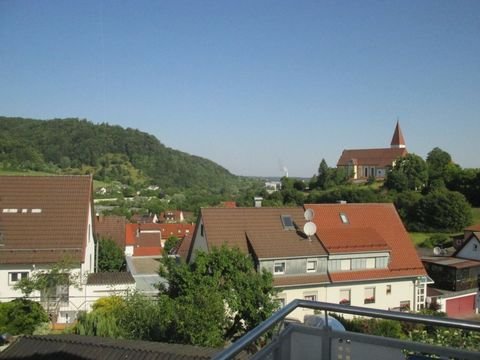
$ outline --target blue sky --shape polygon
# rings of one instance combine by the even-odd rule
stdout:
[[[211,159],[238,175],[282,176],[282,166],[288,167],[290,176],[312,176],[323,157],[333,167],[344,148],[388,147],[398,117],[410,150],[424,157],[435,145],[445,150],[463,167],[479,167],[478,142],[480,131],[480,1],[230,1],[226,0],[208,1],[20,1],[0,0],[0,115],[45,118],[75,117],[140,129],[156,136],[167,146]]]

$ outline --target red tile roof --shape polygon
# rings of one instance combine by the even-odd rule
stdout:
[[[381,148],[377,149],[361,149],[343,150],[342,154],[340,158],[337,163],[337,166],[350,166],[352,161],[356,164],[361,166],[364,165],[372,166],[383,167],[391,166],[396,159],[405,156],[409,152],[404,148]]]
[[[372,251],[389,251],[390,248],[383,238],[373,228],[367,227],[348,227],[334,228],[317,228],[317,235],[330,253],[345,253]]]
[[[390,250],[390,262],[387,270],[369,270],[354,272],[344,272],[331,274],[332,281],[346,281],[368,279],[378,273],[378,277],[393,277],[426,275],[424,268],[393,204],[375,204],[309,204],[304,207],[314,210],[315,215],[313,220],[317,227],[317,235],[323,243],[322,233],[329,233],[324,244],[328,252],[335,252],[337,246],[343,250],[343,244],[336,244],[336,241],[341,241],[345,234],[351,234],[352,239],[360,239],[364,251],[373,251],[365,247],[367,235],[372,235],[374,247],[382,247],[379,238],[384,241]],[[340,217],[341,212],[346,215],[349,223],[343,223]],[[353,240],[349,240],[347,245],[351,245]],[[335,230],[340,235],[334,236]],[[351,252],[357,252],[353,247]],[[377,250],[387,250],[383,249],[377,248]]]
[[[189,250],[193,237],[193,231],[192,233],[185,236],[180,242],[177,246],[177,247],[174,251],[179,257],[185,260],[187,259]]]
[[[83,262],[88,232],[88,220],[91,210],[92,176],[0,176],[0,230],[3,246],[0,247],[0,264],[8,264],[51,263],[60,261],[67,256],[74,261]]]
[[[160,228],[161,224],[155,224],[151,223],[145,224],[132,224],[130,223],[125,225],[126,238],[125,242],[127,246],[133,246],[133,256],[148,256],[161,255],[163,252],[162,241],[161,230]]]
[[[120,216],[110,215],[108,216],[98,215],[95,216],[94,227],[95,233],[97,238],[101,238],[112,239],[117,245],[123,249],[125,246],[125,225],[127,222],[125,216]]]
[[[465,228],[465,231],[480,232],[480,224],[476,224],[474,225],[473,225],[469,227]]]
[[[252,245],[256,256],[260,258],[304,256],[326,255],[326,251],[315,236],[310,242],[301,232],[294,230],[284,230],[281,219],[281,215],[289,215],[300,230],[306,222],[303,215],[304,211],[301,207],[289,208],[263,208],[205,208],[201,210],[202,219],[207,237],[209,247],[219,247],[223,244],[234,247],[238,247],[242,252],[248,253],[248,240]]]
[[[396,126],[391,142],[391,146],[405,146],[405,140],[398,121],[397,122]]]
[[[167,239],[171,236],[175,236],[178,238],[182,238],[187,235],[189,234],[193,234],[193,233],[195,226],[194,224],[176,223],[170,223],[168,224],[159,224],[159,227],[162,233],[162,238]]]

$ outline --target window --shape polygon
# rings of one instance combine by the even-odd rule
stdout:
[[[309,272],[315,272],[317,267],[317,261],[315,260],[307,260],[307,266],[306,271]]]
[[[286,263],[284,262],[275,262],[274,265],[274,274],[283,274],[285,273]]]
[[[477,251],[478,247],[478,244],[473,244],[473,251]]]
[[[284,230],[295,230],[295,228],[292,217],[289,215],[281,215],[281,219]]]
[[[340,292],[340,297],[339,304],[346,305],[350,305],[351,303],[351,296],[350,298],[351,290],[349,289],[341,289]]]
[[[375,258],[367,258],[366,261],[366,268],[369,269],[374,269],[375,267]]]
[[[371,169],[371,176],[373,177],[375,174],[375,169],[373,166]]]
[[[305,300],[316,301],[317,299],[317,295],[315,294],[304,294],[304,298]]]
[[[375,303],[375,288],[373,287],[369,288],[365,288],[364,303],[364,304],[368,304]]]
[[[391,285],[386,285],[386,295],[390,295],[391,293]]]
[[[367,178],[368,176],[368,167],[365,167],[364,170],[364,177]]]
[[[345,259],[340,261],[340,269],[343,270],[351,270],[351,260],[349,259]]]
[[[341,213],[339,214],[341,219],[341,220],[343,224],[348,224],[349,222],[347,215],[345,213]]]
[[[202,223],[201,228],[201,235],[203,238],[204,234],[204,227]]]
[[[29,278],[28,277],[28,272],[9,272],[9,283],[10,285],[14,284],[23,279]]]

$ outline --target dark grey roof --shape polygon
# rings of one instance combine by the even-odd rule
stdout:
[[[25,336],[18,339],[4,351],[0,353],[0,359],[33,359],[37,360],[54,359],[77,360],[110,359],[125,359],[134,360],[138,359],[147,360],[197,360],[210,359],[219,349],[205,348],[187,345],[173,344],[155,342],[139,341],[75,335],[47,335],[45,336]]]
[[[88,275],[87,285],[101,285],[122,284],[134,284],[135,281],[132,275],[128,272],[105,272],[101,273],[93,273]]]

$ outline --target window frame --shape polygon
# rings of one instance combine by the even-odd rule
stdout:
[[[339,304],[344,305],[351,305],[351,289],[349,288],[347,289],[340,289],[339,292]],[[342,296],[342,292],[347,292],[348,294],[348,296]]]
[[[374,304],[376,300],[376,292],[375,287],[367,287],[365,288],[364,289],[364,304]],[[371,290],[373,294],[371,297],[367,292]]]
[[[315,259],[307,259],[306,266],[306,272],[309,273],[313,273],[317,271],[318,261]],[[309,269],[309,262],[310,264],[312,263],[314,264],[313,269]]]
[[[348,271],[352,270],[352,260],[350,259],[340,259],[340,270],[343,271]],[[348,261],[348,268],[344,268],[344,264],[347,264]]]
[[[8,272],[8,284],[10,285],[14,285],[18,283],[20,281],[25,278],[28,278],[29,274],[29,272],[27,271],[15,271],[11,272]],[[14,274],[17,278],[17,280],[13,280],[13,276]]]
[[[273,274],[276,275],[281,275],[286,273],[286,261],[274,261],[273,268]],[[276,269],[276,266],[282,264],[283,264],[283,270],[282,272],[278,272]]]

